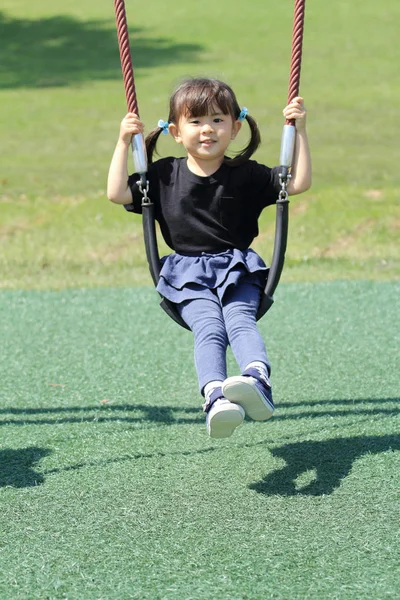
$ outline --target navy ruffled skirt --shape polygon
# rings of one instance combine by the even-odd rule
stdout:
[[[264,288],[268,273],[268,269],[261,257],[251,249],[243,251],[232,249],[216,254],[201,253],[195,256],[188,256],[177,254],[170,254],[162,259],[162,266],[157,291],[164,297],[176,304],[192,299],[210,297],[215,299],[215,292],[221,302],[229,286],[236,286],[240,282],[244,280]]]

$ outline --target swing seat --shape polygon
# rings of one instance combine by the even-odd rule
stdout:
[[[289,201],[287,195],[279,196],[276,205],[276,219],[274,248],[272,260],[265,288],[261,300],[259,309],[257,315],[257,320],[263,317],[272,305],[274,301],[273,296],[281,275],[284,263],[287,244],[288,228],[288,209]],[[150,273],[155,287],[157,287],[159,280],[161,268],[156,232],[154,208],[154,204],[148,200],[142,204],[142,218],[146,255]],[[190,329],[177,310],[176,305],[160,295],[161,299],[160,306],[168,315],[172,319],[178,324],[184,328],[190,330]]]

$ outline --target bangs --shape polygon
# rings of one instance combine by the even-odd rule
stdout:
[[[217,80],[212,80],[194,79],[184,83],[179,87],[171,101],[170,121],[174,122],[182,115],[195,118],[217,113],[221,113],[226,115],[230,114],[235,120],[240,112],[234,93],[226,84]]]

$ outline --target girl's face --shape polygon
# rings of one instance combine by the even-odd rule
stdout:
[[[181,115],[177,124],[170,124],[170,130],[177,143],[182,143],[188,154],[188,158],[198,161],[213,161],[217,164],[222,162],[226,151],[231,141],[235,138],[241,127],[241,122],[233,120],[230,114],[223,114],[217,106],[211,114],[197,117],[192,117],[189,115]]]

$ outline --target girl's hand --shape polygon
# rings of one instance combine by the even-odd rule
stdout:
[[[134,113],[128,113],[121,122],[119,138],[123,143],[128,144],[131,142],[132,136],[144,132],[144,126],[137,115]]]
[[[290,120],[294,119],[295,121],[296,130],[299,131],[305,130],[306,126],[306,117],[307,113],[306,109],[304,105],[304,99],[301,97],[295,97],[283,111],[283,113],[286,119]]]

